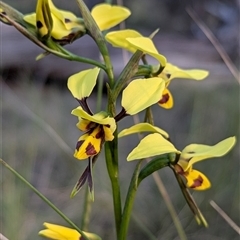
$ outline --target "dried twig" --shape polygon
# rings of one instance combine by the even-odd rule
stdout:
[[[210,204],[222,217],[240,236],[240,227],[234,222],[233,221],[218,205],[212,200],[211,199]]]
[[[187,12],[194,21],[203,32],[209,40],[213,45],[217,51],[228,68],[234,77],[238,82],[240,85],[240,74],[238,70],[230,58],[227,53],[214,35],[211,31],[206,25],[199,17],[195,11],[190,7],[189,6],[185,8]]]

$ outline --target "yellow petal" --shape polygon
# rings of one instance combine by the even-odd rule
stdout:
[[[77,28],[81,25],[78,22],[78,17],[77,19],[76,15],[69,11],[61,10],[56,7],[55,6],[52,1],[53,0],[48,0],[49,4],[52,14],[53,15],[59,20],[60,20],[63,25],[65,26],[66,30],[72,30],[70,29],[77,27]]]
[[[205,190],[211,187],[211,184],[207,177],[202,173],[199,171],[195,170],[191,169],[193,170],[187,171],[184,175],[184,176],[187,180],[187,187],[196,190]]]
[[[159,106],[160,106],[166,109],[171,109],[173,107],[174,103],[172,95],[170,91],[166,88],[165,88],[162,94],[162,97],[160,101],[158,101]]]
[[[91,129],[96,127],[97,125],[97,123],[91,122],[90,121],[85,119],[79,118],[79,121],[76,126],[82,131],[87,131]]]
[[[162,55],[158,53],[158,51],[155,46],[152,40],[153,39],[151,39],[147,37],[137,37],[133,38],[127,38],[126,40],[129,42],[130,46],[134,47],[139,50],[143,51],[144,53],[149,55],[155,58],[160,62],[161,66],[165,66],[167,61],[165,57]]]
[[[101,125],[109,125],[110,127],[110,129],[113,133],[116,129],[116,123],[114,118],[108,116],[106,112],[100,112],[92,116],[90,115],[86,112],[80,107],[77,108],[72,110],[72,114],[81,118],[87,120],[91,122],[97,123]]]
[[[74,157],[80,160],[83,160],[89,157],[97,155],[100,151],[103,140],[104,133],[103,133],[101,128],[100,127],[96,127],[91,134],[87,133],[81,136],[78,141],[76,147],[74,155]]]
[[[114,130],[113,132],[109,125],[103,125],[104,135],[105,142],[106,141],[112,141],[114,138],[114,134],[113,136]]]
[[[168,141],[161,135],[157,133],[154,133],[147,136],[141,140],[137,147],[133,149],[131,153],[128,155],[127,160],[129,161],[133,160],[146,158],[155,156],[167,153],[179,153],[179,151],[175,148],[173,144]]]
[[[162,135],[166,138],[170,137],[169,136],[168,133],[161,129],[148,123],[139,123],[129,128],[125,129],[118,134],[118,136],[119,138],[125,136],[136,133],[149,132],[158,133]]]
[[[71,42],[72,41],[80,35],[84,34],[86,30],[84,24],[72,13],[67,11],[61,10],[55,7],[51,0],[39,0],[37,6],[37,11],[36,9],[37,14],[35,14],[35,13],[24,16],[24,20],[29,23],[35,26],[41,23],[43,25],[39,30],[40,34],[42,37],[46,35],[47,34],[49,30],[47,26],[46,19],[46,12],[44,8],[43,10],[42,4],[47,2],[49,7],[50,7],[51,15],[50,13],[53,23],[51,33],[51,35],[55,40]],[[38,24],[35,23],[38,21]]]
[[[133,81],[123,90],[122,97],[122,106],[126,111],[127,114],[133,115],[137,113],[158,102],[159,100],[159,96],[161,96],[163,91],[165,87],[165,84],[163,80],[159,78],[155,77],[156,78],[142,79],[138,79]]]
[[[36,25],[39,33],[41,37],[43,37],[47,35],[51,29],[53,27],[49,25],[52,23],[52,18],[48,2],[48,0],[39,0],[37,1],[36,12]]]
[[[141,37],[142,35],[138,32],[134,30],[128,29],[124,30],[110,32],[105,36],[106,40],[110,43],[115,47],[117,47],[125,49],[133,53],[137,51],[137,48],[130,45],[130,44],[126,39],[126,38],[130,38]]]
[[[170,63],[167,63],[165,69],[164,67],[163,73],[171,75],[170,76],[169,81],[175,78],[180,78],[196,80],[202,80],[206,78],[209,74],[209,72],[205,70],[195,69],[182,69]]]
[[[63,240],[76,240],[80,239],[81,235],[80,233],[79,233],[74,229],[69,228],[54,224],[46,223],[45,221],[44,226],[48,229],[43,230],[39,232],[39,235],[50,238],[50,239]]]
[[[105,3],[104,3],[96,5],[92,10],[91,13],[94,19],[99,27],[101,31],[106,30],[115,26],[123,21],[130,16],[131,12],[126,7],[118,6],[113,6],[109,4]]]
[[[81,234],[74,229],[54,224],[46,223],[45,221],[44,226],[48,229],[42,230],[39,233],[40,237],[41,236],[56,240],[78,240],[81,238]],[[83,232],[89,239],[90,240],[100,240],[102,239],[98,236],[96,234],[83,231]]]
[[[56,16],[52,14],[53,24],[53,26],[51,34],[52,37],[57,40],[62,40],[66,38],[71,34],[72,34],[72,31],[71,30],[67,30],[65,26]]]
[[[185,147],[181,154],[180,159],[178,163],[183,169],[185,171],[195,163],[202,160],[209,158],[218,157],[220,157],[224,155],[232,149],[236,142],[236,137],[230,137],[212,146],[197,144],[192,144]]]
[[[82,71],[69,77],[67,85],[73,96],[78,99],[81,100],[86,97],[89,97],[93,89],[96,84],[97,79],[100,69],[101,68],[96,67],[95,68]]]

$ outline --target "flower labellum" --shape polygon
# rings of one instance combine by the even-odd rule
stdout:
[[[79,139],[76,145],[75,154],[74,152],[74,157],[80,160],[83,160],[90,157],[97,155],[101,150],[102,145],[106,141],[111,141],[115,138],[113,134],[116,129],[116,123],[114,118],[110,117],[104,112],[100,112],[92,116],[86,112],[80,107],[78,107],[72,111],[72,114],[79,117],[79,121],[77,126],[80,130],[86,132]]]

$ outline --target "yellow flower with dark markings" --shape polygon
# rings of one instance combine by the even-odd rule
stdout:
[[[127,50],[133,53],[139,50],[146,54],[151,56],[157,60],[162,65],[160,66],[165,66],[167,61],[165,57],[159,53],[154,44],[151,38],[142,36],[140,33],[134,30],[130,29],[125,29],[127,30],[123,30],[110,32],[105,36],[107,41],[113,45],[115,47],[122,48]]]
[[[85,34],[86,30],[82,19],[77,17],[71,12],[59,9],[53,4],[52,0],[38,0],[36,8],[36,13],[28,14],[24,16],[24,20],[32,25],[36,26],[36,27],[41,38],[46,38],[50,36],[57,41],[63,45],[67,43],[71,43],[71,42]]]
[[[74,14],[72,12],[59,9],[53,4],[52,0],[38,0],[36,8],[36,13],[28,14],[24,16],[24,20],[37,28],[38,31],[41,38],[46,38],[50,36],[56,41],[63,45],[67,43],[70,43],[85,34],[86,30],[83,19],[79,18]],[[102,32],[103,31],[115,26],[130,16],[131,12],[127,8],[120,6],[113,6],[104,2],[103,4],[99,4],[94,7],[91,12],[93,17]]]
[[[100,69],[96,67],[91,69],[84,70],[69,77],[67,85],[73,96],[80,104],[82,106],[73,109],[72,114],[78,117],[79,119],[77,126],[81,131],[85,132],[79,139],[76,146],[74,157],[81,160],[97,155],[101,150],[102,146],[105,141],[111,141],[115,138],[113,134],[116,129],[116,123],[114,118],[109,116],[106,112],[101,112],[94,114],[91,111],[87,103],[87,99],[90,95],[93,89],[96,84],[97,79]]]
[[[168,87],[170,83],[173,79],[178,78],[196,80],[201,80],[205,79],[208,75],[208,71],[204,70],[196,69],[187,69],[185,70],[177,67],[172,64],[167,62],[166,58],[158,52],[151,38],[142,36],[139,32],[131,29],[124,29],[126,30],[114,31],[110,32],[106,34],[105,39],[115,47],[122,48],[127,50],[133,53],[139,50],[143,51],[146,54],[151,56],[159,61],[160,65],[156,67],[156,72],[160,66],[164,69],[157,77],[165,81],[165,89],[159,97],[158,104],[162,107],[168,109],[172,108],[174,104],[173,97]]]
[[[81,131],[85,132],[79,139],[76,146],[74,157],[81,160],[97,155],[100,151],[105,141],[112,141],[114,138],[114,132],[116,129],[116,122],[128,115],[134,115],[152,105],[157,103],[159,99],[159,95],[161,95],[165,86],[164,81],[156,77],[147,79],[136,79],[129,83],[122,93],[122,102],[121,100],[122,110],[114,118],[109,116],[107,113],[102,111],[95,114],[92,113],[87,103],[87,100],[96,84],[100,69],[96,67],[96,68],[85,70],[75,74],[69,77],[67,85],[73,96],[80,104],[82,106],[73,110],[71,113],[79,118],[77,126]]]
[[[77,230],[70,228],[58,225],[45,222],[43,225],[47,228],[45,229],[40,231],[39,234],[39,235],[50,239],[59,240],[78,240],[85,239]],[[83,231],[83,232],[89,240],[101,240],[101,239],[98,235],[91,233],[90,233]]]
[[[159,105],[160,106],[164,108],[169,109],[173,107],[174,103],[173,97],[168,87],[171,81],[176,78],[186,79],[199,81],[204,79],[208,76],[209,72],[205,70],[197,69],[182,69],[168,62],[163,70],[159,75],[158,77],[164,80],[165,82],[165,88],[161,97],[158,103]]]
[[[100,151],[102,146],[105,141],[111,141],[115,138],[113,134],[116,129],[116,123],[114,118],[108,116],[107,112],[100,112],[96,114],[92,115],[89,114],[80,107],[78,107],[72,111],[72,114],[80,118],[77,126],[81,131],[86,132],[79,139],[76,146],[74,157],[81,160],[97,155]]]
[[[199,144],[191,144],[184,148],[182,152],[176,149],[174,145],[165,138],[162,132],[155,128],[150,129],[148,126],[147,131],[156,132],[149,135],[142,139],[136,148],[134,148],[127,158],[128,161],[156,156],[169,153],[173,153],[177,154],[179,158],[177,162],[171,163],[173,166],[176,172],[187,180],[186,186],[195,190],[205,190],[211,186],[210,182],[204,174],[197,170],[193,169],[193,165],[198,162],[209,158],[220,157],[224,155],[230,151],[233,147],[235,145],[236,139],[235,137],[230,137],[220,142],[215,145],[211,146]],[[126,129],[118,134],[122,137],[136,132],[138,130],[129,128],[130,129]]]

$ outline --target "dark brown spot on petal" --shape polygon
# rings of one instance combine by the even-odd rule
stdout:
[[[163,95],[162,94],[162,98],[159,102],[159,104],[162,104],[167,103],[170,97],[168,93],[167,93]]]
[[[5,11],[2,11],[1,14],[6,15],[7,15]]]
[[[97,151],[95,149],[94,144],[93,146],[90,142],[86,148],[86,154],[90,156],[98,154],[97,153]]]
[[[110,126],[111,125],[108,124],[104,125],[105,127],[110,128]]]
[[[197,179],[194,180],[194,182],[190,187],[190,188],[194,188],[199,187],[201,186],[203,182],[203,178],[199,175]]]
[[[171,74],[167,73],[166,76],[168,78],[172,77],[171,76]]]
[[[77,152],[81,146],[82,145],[84,141],[82,140],[81,140],[77,142],[76,147]]]
[[[43,26],[44,25],[40,22],[42,21],[37,21],[36,25],[38,29],[42,28]]]
[[[189,151],[188,154],[194,154],[196,152],[193,151]]]
[[[98,124],[94,122],[90,122],[86,127],[86,129],[91,129],[96,127],[97,125]]]
[[[65,23],[70,23],[72,21],[70,19],[66,18],[64,20]]]
[[[97,138],[95,139],[99,139],[104,137],[104,131],[102,127],[101,127],[99,132],[97,133],[95,137]]]

